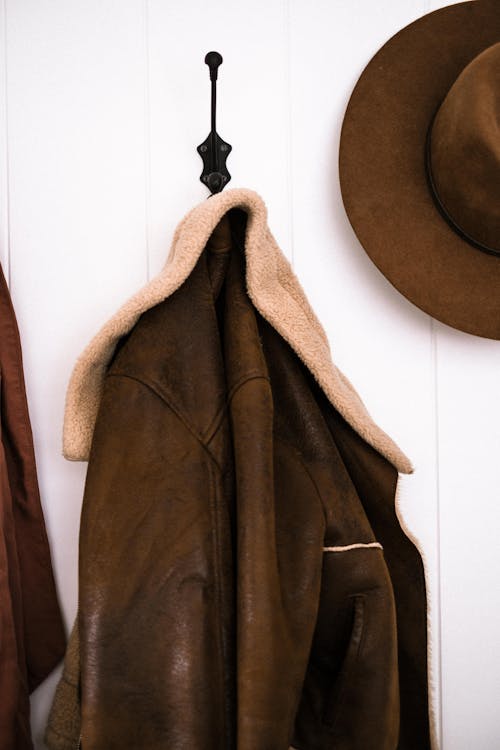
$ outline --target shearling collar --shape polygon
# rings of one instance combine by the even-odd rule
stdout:
[[[288,261],[281,251],[267,225],[267,210],[262,198],[252,190],[240,188],[217,194],[197,205],[181,220],[175,232],[167,261],[161,272],[127,301],[97,333],[77,360],[71,376],[66,397],[63,442],[63,455],[70,460],[88,460],[94,427],[107,368],[119,339],[133,327],[142,313],[156,305],[173,293],[191,273],[211,234],[221,218],[232,208],[242,208],[248,215],[244,247],[246,260],[246,280],[248,294],[255,307],[290,345],[312,373],[333,405],[358,434],[383,455],[402,473],[411,473],[413,469],[409,460],[388,435],[374,423],[352,385],[332,362],[328,339],[309,303]]]

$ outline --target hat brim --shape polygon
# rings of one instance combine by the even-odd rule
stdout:
[[[463,68],[484,49],[500,41],[500,5],[498,0],[474,0],[434,11],[402,29],[381,48],[363,71],[350,98],[342,126],[339,159],[341,191],[347,215],[357,236],[370,258],[393,285],[415,305],[442,322],[469,333],[500,340],[500,258],[477,249],[457,234],[444,219],[435,204],[428,185],[425,161],[427,131],[436,111]]]

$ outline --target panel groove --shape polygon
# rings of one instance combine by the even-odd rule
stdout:
[[[144,177],[145,187],[145,235],[146,257],[146,275],[147,281],[150,281],[151,258],[150,259],[151,247],[151,117],[150,94],[150,56],[149,33],[149,0],[143,0],[142,13],[143,11],[143,33],[144,55],[144,129],[145,161],[144,165],[145,173]]]
[[[429,316],[432,353],[431,358],[431,365],[433,372],[434,425],[435,429],[434,441],[435,457],[435,477],[436,485],[435,489],[436,503],[436,540],[437,544],[436,557],[436,570],[435,577],[437,590],[436,599],[437,615],[435,619],[437,626],[436,641],[438,649],[437,674],[438,714],[438,727],[440,747],[444,748],[443,739],[443,718],[442,697],[443,693],[442,656],[442,591],[441,568],[441,525],[440,502],[440,464],[439,460],[440,444],[439,389],[438,364],[438,339],[435,320]]]
[[[294,196],[293,185],[293,162],[292,155],[293,133],[293,102],[292,79],[292,62],[291,17],[290,5],[291,0],[283,0],[284,23],[285,27],[284,39],[285,55],[285,79],[286,93],[287,115],[286,119],[287,125],[286,170],[287,192],[288,204],[289,240],[290,260],[293,267],[295,266],[293,219]]]
[[[0,63],[3,68],[0,72],[1,81],[0,86],[1,109],[0,114],[0,166],[1,178],[0,201],[0,257],[7,282],[10,288],[10,264],[11,244],[10,240],[9,179],[8,124],[8,58],[7,35],[7,0],[2,0],[0,25],[2,29],[1,36],[3,40],[4,53]]]

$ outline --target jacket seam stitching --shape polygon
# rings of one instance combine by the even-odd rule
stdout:
[[[224,665],[224,636],[222,632],[222,587],[220,573],[221,562],[220,557],[220,541],[218,517],[217,510],[216,487],[215,479],[211,465],[208,465],[210,490],[210,504],[213,523],[213,530],[212,534],[213,542],[213,564],[217,595],[216,594],[217,618],[217,641],[219,684],[219,688],[223,696],[221,712],[222,725],[224,729],[224,737],[227,737],[227,724],[225,706],[226,705]]]
[[[204,449],[220,470],[222,469],[209,447],[200,435],[196,431],[190,422],[185,416],[182,411],[177,408],[157,389],[152,385],[134,376],[123,373],[108,373],[106,377],[123,378],[131,380],[141,385],[152,392],[157,397],[170,409],[184,425],[190,433]]]
[[[251,380],[262,379],[270,382],[269,377],[261,374],[248,374],[248,373],[235,383],[230,390],[223,405],[216,415],[212,423],[213,427],[209,427],[204,437],[208,444],[214,439],[223,422],[223,417],[234,396],[241,387]]]

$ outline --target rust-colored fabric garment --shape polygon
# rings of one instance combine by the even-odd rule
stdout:
[[[0,375],[1,379],[0,466],[0,750],[29,750],[33,747],[31,737],[29,695],[47,676],[64,655],[66,640],[52,571],[49,547],[39,495],[32,436],[25,389],[19,333],[8,288],[0,266]]]
[[[91,448],[81,519],[79,593],[81,746],[83,750],[286,750],[427,750],[430,746],[427,681],[426,595],[422,561],[415,546],[402,531],[395,511],[396,469],[341,418],[287,342],[258,314],[245,290],[244,212],[233,209],[223,221],[231,223],[231,242],[224,247],[207,245],[186,282],[171,296],[142,315],[130,333],[121,339],[107,373]]]

